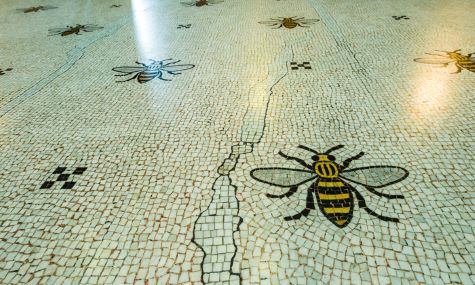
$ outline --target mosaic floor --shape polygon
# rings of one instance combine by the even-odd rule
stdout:
[[[0,10],[0,284],[438,284],[475,284],[475,21],[473,0],[277,0],[159,0],[77,0],[2,0]]]

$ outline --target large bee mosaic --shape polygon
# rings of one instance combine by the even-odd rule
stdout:
[[[150,81],[155,78],[157,78],[166,81],[172,80],[163,78],[164,72],[171,75],[176,75],[181,74],[181,71],[187,70],[196,66],[192,64],[175,64],[181,61],[172,61],[172,59],[166,59],[161,61],[157,61],[153,60],[148,64],[137,62],[135,62],[141,66],[128,66],[116,67],[111,70],[124,74],[118,74],[114,76],[128,76],[133,75],[129,78],[118,82],[124,82],[129,81],[135,79],[140,83],[145,83]]]
[[[385,221],[399,222],[398,218],[383,216],[369,209],[363,196],[352,184],[356,184],[362,186],[375,195],[389,199],[405,198],[401,195],[391,195],[379,192],[374,188],[382,188],[401,181],[405,179],[409,173],[406,169],[395,166],[370,166],[348,169],[351,162],[360,158],[365,154],[362,152],[345,160],[341,164],[335,163],[335,157],[329,153],[343,147],[343,144],[333,147],[322,153],[300,144],[298,147],[315,154],[310,158],[314,161],[310,164],[300,158],[289,156],[279,151],[279,155],[288,160],[293,160],[301,165],[306,169],[296,169],[275,167],[267,168],[256,168],[251,171],[251,177],[263,183],[284,188],[289,188],[288,192],[279,195],[265,194],[270,198],[280,198],[289,197],[297,192],[299,186],[313,181],[307,190],[306,207],[300,212],[294,215],[285,217],[284,220],[295,220],[308,215],[310,211],[315,209],[314,195],[315,195],[319,209],[327,219],[337,227],[342,228],[351,222],[355,202],[354,195],[358,202],[358,206],[371,215]]]
[[[283,27],[287,28],[288,29],[292,29],[298,26],[301,27],[308,27],[312,24],[319,21],[318,19],[306,19],[303,17],[298,18],[294,17],[287,18],[281,17],[279,18],[273,18],[272,17],[270,21],[261,21],[258,23],[267,25],[273,27],[276,29]]]
[[[80,31],[87,32],[92,32],[103,28],[103,27],[95,25],[82,25],[78,24],[75,26],[68,26],[65,28],[63,28],[49,29],[49,36],[56,35],[66,36],[74,34],[79,35]]]
[[[34,6],[26,8],[18,9],[16,10],[19,11],[20,11],[24,13],[28,13],[41,11],[46,10],[54,9],[58,8],[53,6],[47,5],[43,6]]]
[[[195,1],[191,0],[193,1],[185,1],[179,2],[183,5],[191,7],[193,6],[197,7],[201,7],[209,5],[218,4],[224,2],[224,0],[201,0]]]
[[[443,51],[436,51],[444,54],[439,54],[425,53],[435,57],[428,58],[418,58],[414,59],[415,62],[435,65],[439,67],[447,67],[448,65],[453,63],[457,69],[454,73],[460,73],[464,69],[475,73],[475,57],[473,57],[474,53],[470,53],[466,55],[462,55],[460,52],[460,49],[451,52]]]

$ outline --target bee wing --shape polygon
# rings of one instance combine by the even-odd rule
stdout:
[[[448,58],[442,57],[440,58],[418,58],[414,59],[415,62],[427,64],[433,64],[446,65],[450,63],[455,61],[455,60]]]
[[[103,29],[103,27],[94,25],[85,25],[84,28],[81,29],[87,32],[91,32],[96,30]]]
[[[224,0],[208,0],[208,3],[211,4],[218,4],[224,2]]]
[[[250,174],[252,178],[253,178],[260,182],[275,186],[284,187],[290,187],[300,185],[305,183],[315,178],[316,177],[315,173],[307,170],[303,170],[286,168],[257,168],[252,170]]]
[[[301,23],[314,23],[320,21],[319,19],[303,19],[298,21]]]
[[[53,9],[59,8],[58,7],[47,5],[43,6],[42,5],[42,10],[46,10]]]
[[[370,167],[353,168],[355,169],[345,170],[340,176],[340,177],[349,181],[365,186],[373,188],[379,188],[387,186],[401,181],[405,179],[409,174],[407,170],[401,167],[393,166],[368,166]]]
[[[131,73],[144,71],[144,67],[138,66],[120,66],[122,67],[118,67],[112,68],[112,70],[117,72],[124,73]]]
[[[166,65],[161,67],[160,69],[169,72],[177,72],[186,70],[191,69],[195,67],[195,65],[191,64],[181,64],[179,65]]]
[[[69,27],[67,28],[58,28],[48,29],[48,32],[51,34],[56,34],[64,32],[70,29]]]
[[[181,4],[187,6],[192,6],[196,5],[196,1],[180,1]]]

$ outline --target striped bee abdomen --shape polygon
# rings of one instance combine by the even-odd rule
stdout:
[[[316,183],[316,195],[319,207],[322,212],[332,223],[341,228],[347,225],[351,220],[354,206],[354,202],[351,191],[351,188],[340,179],[338,178],[331,179],[319,179]]]
[[[283,19],[282,25],[286,28],[291,29],[297,27],[298,24],[291,18],[284,18],[284,21]]]
[[[469,57],[465,57],[465,59],[458,61],[457,62],[457,63],[460,67],[472,72],[475,72],[475,62],[470,59]]]
[[[161,72],[159,69],[149,70],[148,69],[141,72],[140,73],[137,79],[139,83],[144,83],[149,81],[153,79],[158,76]]]
[[[463,55],[458,52],[449,52],[448,54],[449,58],[456,60],[456,65],[460,68],[462,68],[472,72],[475,72],[475,61],[470,56],[470,54],[466,56],[467,55]]]

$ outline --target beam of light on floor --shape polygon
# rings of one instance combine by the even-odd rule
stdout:
[[[450,101],[450,90],[448,86],[451,76],[445,68],[431,68],[431,72],[427,72],[416,78],[418,84],[414,92],[414,101],[413,101],[411,113],[419,118],[424,118],[424,120],[435,120],[441,112],[446,112],[445,108]]]
[[[132,10],[137,50],[140,60],[146,61],[150,59],[160,60],[160,55],[167,51],[164,45],[164,39],[160,21],[160,13],[163,13],[163,7],[160,7],[161,3],[156,1],[144,0],[131,0],[131,4]]]

